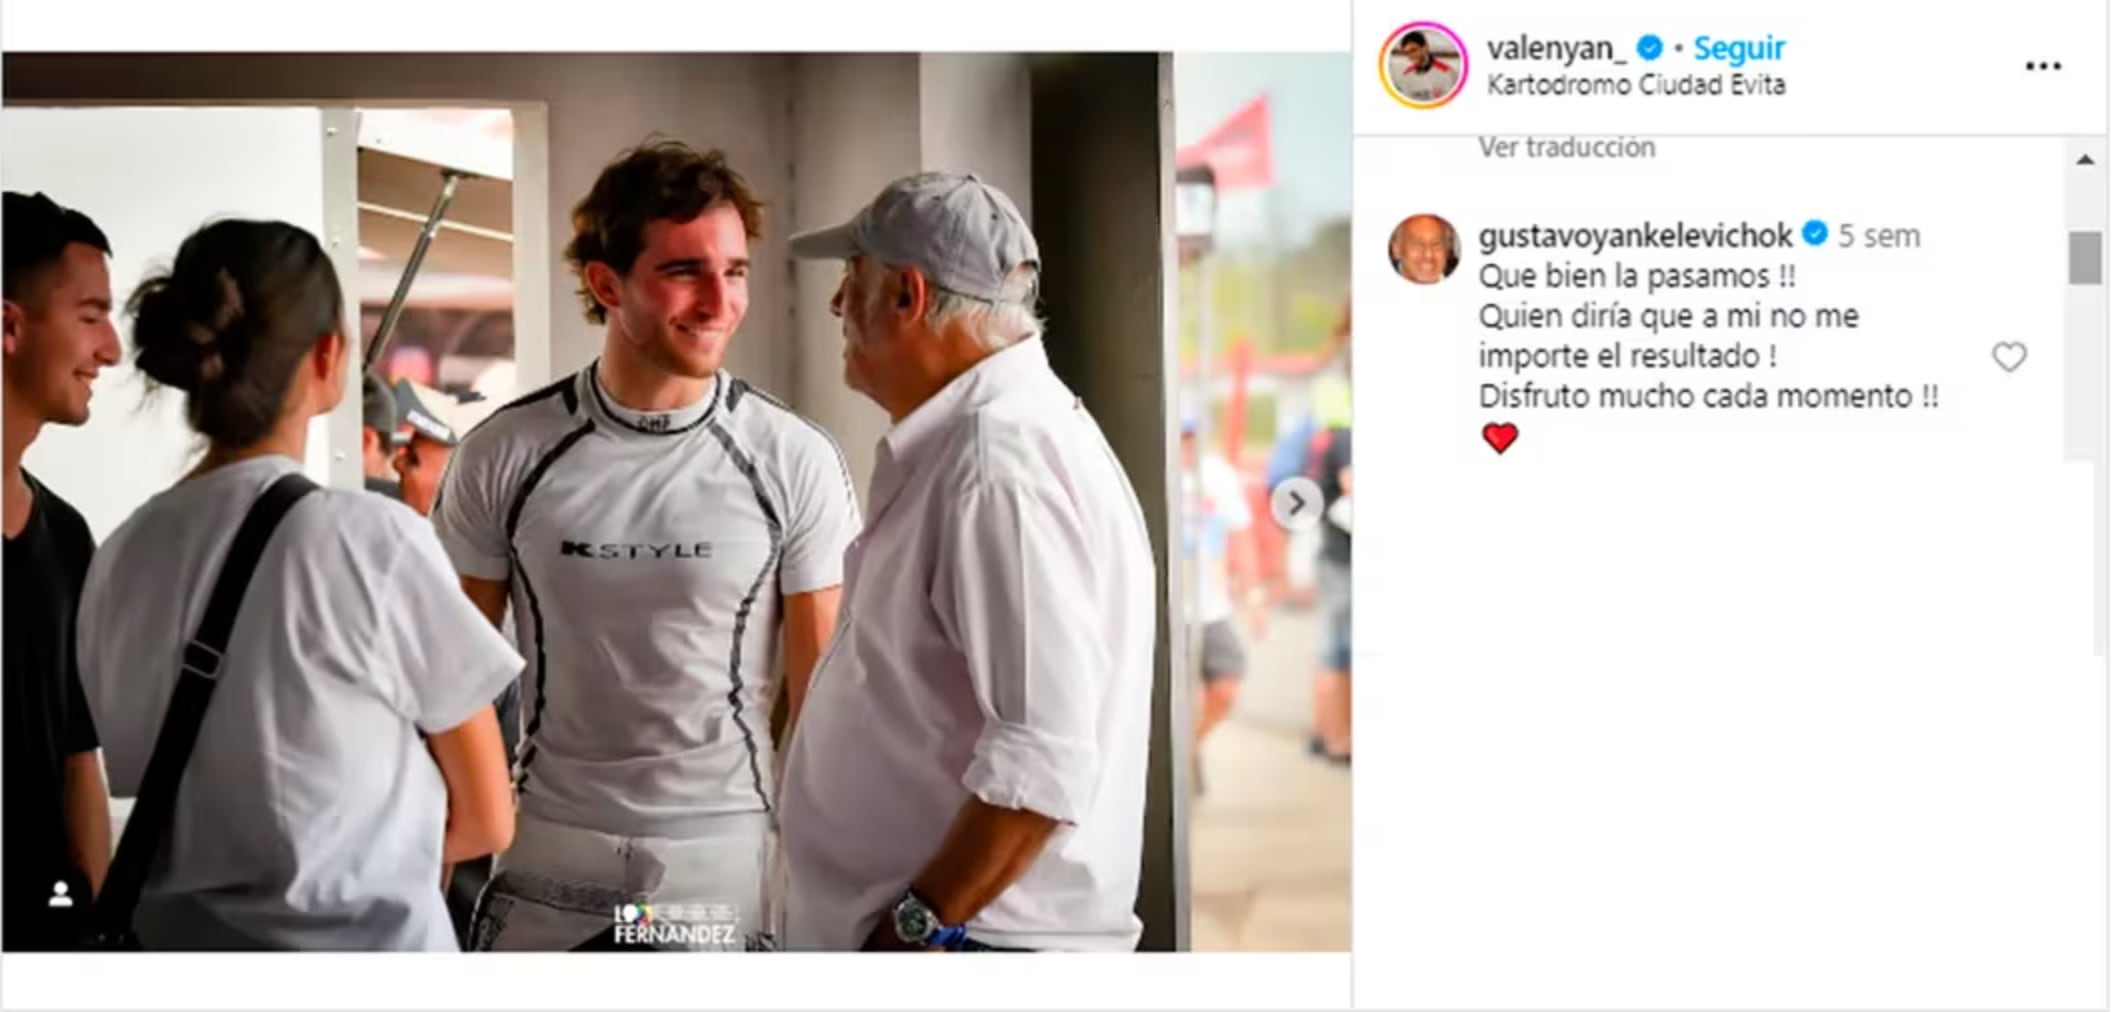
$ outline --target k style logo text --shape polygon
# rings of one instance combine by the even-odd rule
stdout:
[[[707,560],[712,557],[712,544],[707,541],[675,543],[599,543],[562,539],[560,555],[566,557],[605,560],[648,559]]]

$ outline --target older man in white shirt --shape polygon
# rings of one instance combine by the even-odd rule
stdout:
[[[925,172],[893,182],[846,225],[793,237],[795,256],[847,262],[832,309],[844,321],[846,382],[885,408],[895,424],[880,442],[865,530],[847,554],[845,594],[835,635],[813,678],[785,765],[780,809],[786,870],[783,945],[804,950],[1133,950],[1141,930],[1134,911],[1142,837],[1157,605],[1151,545],[1136,495],[1095,421],[1049,366],[1034,308],[1040,255],[1013,201],[973,175]]]

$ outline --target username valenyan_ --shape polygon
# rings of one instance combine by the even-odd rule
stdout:
[[[1787,95],[1787,79],[1778,73],[1746,73],[1743,68],[1751,64],[1783,61],[1789,41],[1769,35],[1759,39],[1725,39],[1702,34],[1681,48],[1680,57],[1701,64],[1721,65],[1725,70],[1665,73],[1650,69],[1634,79],[1621,74],[1565,73],[1547,75],[1491,73],[1487,86],[1491,94],[1507,96],[1588,96],[1637,94],[1686,96],[1755,95],[1776,96]],[[1566,72],[1582,64],[1613,64],[1620,58],[1612,40],[1548,40],[1522,35],[1514,39],[1493,40],[1488,43],[1489,54],[1498,62],[1559,64]]]

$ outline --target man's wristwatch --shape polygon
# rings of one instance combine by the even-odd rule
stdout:
[[[966,938],[966,928],[962,926],[946,926],[931,905],[912,889],[906,892],[892,909],[891,918],[895,935],[903,944],[951,949]]]

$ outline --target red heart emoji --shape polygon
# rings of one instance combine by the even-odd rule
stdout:
[[[1485,440],[1497,453],[1502,454],[1516,441],[1519,433],[1516,424],[1506,423],[1501,424],[1491,423],[1484,427],[1483,434]]]

